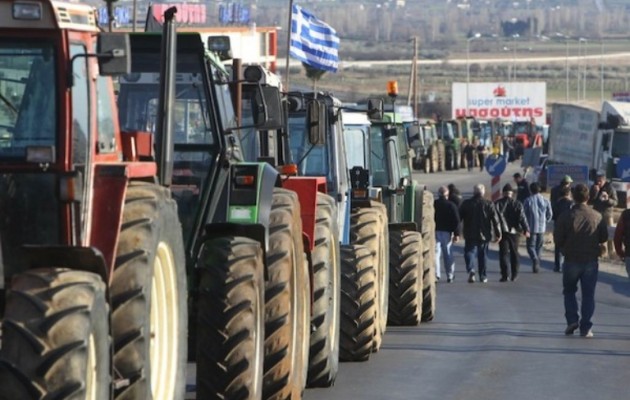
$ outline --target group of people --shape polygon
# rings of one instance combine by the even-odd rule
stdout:
[[[474,167],[475,163],[477,163],[481,173],[483,171],[485,163],[485,159],[488,152],[487,148],[482,142],[477,139],[475,139],[471,142],[463,138],[462,143],[462,152],[468,171],[472,171]],[[477,160],[474,158],[477,157]]]
[[[515,187],[508,183],[502,189],[502,197],[495,202],[486,199],[484,184],[474,185],[472,198],[463,201],[455,185],[440,187],[435,202],[436,237],[436,273],[439,280],[442,262],[447,275],[447,282],[453,282],[455,266],[451,246],[458,241],[463,232],[464,246],[464,256],[469,282],[475,283],[478,275],[480,282],[487,283],[487,255],[489,242],[498,242],[499,248],[500,282],[515,281],[519,274],[519,242],[521,235],[526,236],[526,248],[532,263],[532,273],[538,273],[540,269],[543,238],[548,223],[553,219],[555,248],[554,271],[563,273],[563,289],[566,323],[565,335],[572,335],[577,329],[585,337],[593,337],[591,318],[595,308],[594,295],[597,278],[599,257],[604,253],[608,236],[607,226],[612,223],[612,208],[616,203],[616,193],[603,175],[599,175],[591,188],[583,184],[572,185],[573,181],[570,176],[565,176],[560,183],[551,190],[550,201],[542,196],[540,186],[536,182],[529,184],[520,173],[513,175]],[[615,236],[615,247],[620,257],[625,257],[625,251],[630,251],[630,210],[624,212]],[[582,291],[582,305],[579,311],[576,295],[579,284]],[[630,277],[630,262],[625,263]]]

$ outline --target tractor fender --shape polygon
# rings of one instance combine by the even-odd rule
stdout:
[[[301,214],[303,234],[306,237],[305,242],[305,250],[309,253],[313,250],[314,246],[315,222],[317,206],[317,192],[326,193],[326,177],[290,177],[284,180],[282,184],[285,189],[291,190],[297,193],[301,209]]]

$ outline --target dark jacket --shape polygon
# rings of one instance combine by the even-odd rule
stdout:
[[[563,187],[566,186],[570,187],[572,185],[569,183],[561,183],[551,188],[550,195],[550,199],[549,199],[552,205],[552,207],[554,207],[556,202],[561,198],[561,194],[560,192]]]
[[[625,209],[621,214],[617,223],[614,235],[614,242],[615,250],[618,256],[623,259],[626,257],[626,253],[630,250],[630,209]]]
[[[528,232],[529,228],[524,212],[523,206],[519,201],[509,197],[503,197],[495,202],[496,211],[502,216],[502,230],[503,232],[515,234],[515,233]]]
[[[555,221],[559,220],[560,215],[569,210],[570,210],[574,203],[570,198],[566,197],[561,197],[554,203],[552,203],[552,211],[553,215],[552,219]]]
[[[434,202],[436,230],[437,231],[449,232],[459,237],[460,231],[459,227],[460,225],[460,221],[459,212],[456,205],[452,202],[444,197],[440,196]]]
[[[459,190],[455,189],[450,191],[449,194],[448,200],[454,203],[459,210],[459,206],[460,207],[463,200]]]
[[[601,189],[598,189],[597,186],[593,185],[590,190],[589,196],[589,200],[588,204],[592,205],[595,210],[603,214],[604,216],[609,217],[612,215],[612,208],[616,205],[618,200],[617,195],[615,190],[612,186],[610,182],[606,182]],[[601,195],[605,192],[609,195],[607,200],[602,200]]]
[[[599,244],[606,242],[608,238],[608,233],[606,225],[601,214],[584,204],[576,204],[571,209],[560,216],[554,228],[554,241],[557,247],[559,247],[567,262],[582,263],[597,261],[600,253],[599,248]]]
[[[530,189],[529,188],[529,184],[526,179],[523,178],[520,182],[521,183],[517,183],[517,195],[516,199],[522,203],[523,203],[525,199],[531,195]]]
[[[464,240],[477,243],[482,242],[488,242],[501,236],[501,225],[498,214],[492,202],[483,198],[479,195],[476,195],[471,198],[464,200],[460,208],[460,217],[464,225]]]

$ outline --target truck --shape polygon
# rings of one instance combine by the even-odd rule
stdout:
[[[630,190],[624,171],[618,172],[618,163],[630,155],[630,103],[611,101],[604,101],[600,110],[569,104],[554,104],[552,108],[552,117],[549,136],[549,156],[548,163],[555,163],[587,166],[589,171],[589,178],[593,179],[596,174],[603,173],[612,184],[617,193],[619,201],[618,206],[625,208]]]

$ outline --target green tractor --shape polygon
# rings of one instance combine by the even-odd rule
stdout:
[[[238,86],[223,66],[226,52],[208,53],[199,34],[175,34],[174,29],[163,34],[165,47],[161,47],[161,36],[152,34],[131,34],[132,73],[121,79],[119,96],[120,124],[130,131],[149,132],[130,143],[139,158],[151,158],[154,151],[169,154],[170,162],[161,165],[161,170],[170,181],[170,190],[177,203],[184,238],[188,287],[189,362],[196,364],[196,398],[256,398],[275,399],[300,398],[306,383],[311,296],[309,274],[305,257],[300,204],[296,193],[282,187],[279,173],[266,162],[244,162],[238,130],[248,128],[238,121],[232,88]],[[262,91],[258,90],[247,100],[253,103],[250,128],[265,126],[270,129],[280,117]],[[160,69],[160,54],[170,54],[168,74]],[[168,84],[158,85],[164,79]]]
[[[372,119],[369,136],[369,171],[372,178],[371,186],[380,188],[381,200],[388,211],[389,224],[390,278],[388,324],[393,325],[413,325],[423,321],[430,321],[434,318],[436,307],[435,248],[435,226],[432,193],[422,187],[412,178],[411,151],[407,143],[408,139],[403,125],[393,113],[386,113],[376,119]]]

